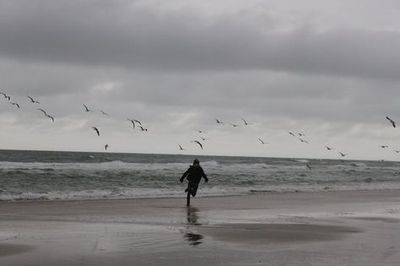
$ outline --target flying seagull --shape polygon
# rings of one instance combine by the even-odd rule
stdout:
[[[261,144],[267,144],[260,138],[257,139],[259,140]]]
[[[36,109],[40,111],[43,113],[43,114],[47,116],[47,112],[41,108]]]
[[[246,125],[247,127],[248,123],[245,119],[241,118],[244,123],[245,127]]]
[[[90,110],[84,103],[83,105],[84,107],[86,112],[90,112],[93,110]]]
[[[128,118],[127,120],[131,122],[132,123],[132,127],[135,128],[135,124],[134,120]]]
[[[132,124],[132,128],[135,128],[136,127],[135,120],[127,118],[129,122],[130,121]]]
[[[4,92],[0,92],[0,94],[2,94],[6,100],[7,99],[9,102],[11,98],[11,97],[5,93]]]
[[[298,139],[303,143],[309,144],[309,142],[308,141],[301,138]]]
[[[104,148],[107,152],[107,150],[109,147],[109,145],[107,144],[105,144]]]
[[[184,150],[182,146],[178,144],[180,150],[183,151]]]
[[[40,104],[40,102],[34,99],[30,96],[27,96],[33,104],[34,103]]]
[[[393,150],[397,153],[400,153],[400,150]]]
[[[312,170],[312,168],[310,164],[308,163],[306,163],[306,167],[310,170]]]
[[[306,135],[303,133],[299,133],[297,134],[301,137],[304,137]]]
[[[106,116],[108,116],[110,115],[102,110],[100,110],[101,113]]]
[[[207,138],[201,137],[199,138],[203,141],[207,140],[205,139]]]
[[[92,129],[96,131],[97,135],[100,136],[100,133],[97,127],[92,127]]]
[[[9,96],[5,93],[4,92],[0,92],[0,94],[4,96],[4,98],[10,101],[10,96]]]
[[[340,152],[338,153],[342,156],[340,157],[345,157],[347,154]]]
[[[141,121],[137,120],[138,119],[133,119],[133,121],[141,126],[142,126],[142,125]]]
[[[52,121],[53,123],[54,121],[54,117],[50,115],[46,114],[46,117],[50,118]]]
[[[148,129],[143,127],[144,126],[139,125],[139,127],[141,130],[142,131],[148,131]]]
[[[288,133],[292,136],[296,136],[295,135],[294,133],[289,131]]]
[[[395,123],[390,117],[386,116],[386,118],[389,122],[390,120],[390,122],[394,128],[396,128],[396,124]]]
[[[216,118],[216,123],[219,124],[223,124],[223,122],[221,120],[217,119]]]
[[[231,127],[235,127],[235,128],[239,125],[232,123],[229,124],[233,126]]]
[[[200,142],[196,140],[192,140],[192,142],[196,143],[201,147],[199,148],[203,149],[203,146]]]
[[[327,146],[325,146],[328,151],[330,151],[334,149],[334,148]]]
[[[44,115],[52,120],[53,123],[54,121],[54,117],[50,115],[44,110],[41,108],[36,109],[40,111],[44,114]]]
[[[379,147],[383,149],[388,148],[388,145],[383,145],[379,146]]]
[[[20,106],[19,104],[14,102],[10,102],[10,104],[16,106],[19,110]]]

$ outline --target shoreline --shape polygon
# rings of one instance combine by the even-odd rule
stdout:
[[[342,193],[373,192],[377,192],[377,193],[386,191],[389,192],[400,192],[400,188],[382,188],[380,189],[374,188],[370,189],[360,189],[338,190],[325,189],[321,190],[305,190],[285,191],[263,190],[251,190],[247,193],[238,193],[215,195],[205,194],[201,195],[201,189],[199,190],[200,192],[196,197],[201,199],[204,198],[215,198],[238,197],[243,197],[255,195],[282,194],[300,194],[304,193],[308,194],[329,193]],[[78,198],[74,199],[70,198],[66,199],[49,199],[45,198],[23,199],[0,199],[0,203],[15,202],[64,202],[87,201],[105,201],[138,200],[157,200],[178,199],[185,198],[186,194],[182,192],[182,196],[174,196],[144,197],[125,197],[117,198],[119,197],[109,198],[104,197],[102,198]]]

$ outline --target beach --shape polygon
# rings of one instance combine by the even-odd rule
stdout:
[[[0,266],[259,266],[400,266],[400,48],[400,1],[309,1],[267,0],[236,1],[194,0],[148,1],[126,0],[0,0]]]
[[[180,198],[66,201],[0,201],[0,265],[212,265],[400,265],[400,234],[400,190],[382,190],[378,191],[347,191],[325,192],[255,193],[241,196],[207,197],[193,198],[191,207],[186,208],[184,195]]]

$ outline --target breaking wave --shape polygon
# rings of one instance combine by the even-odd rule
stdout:
[[[52,200],[142,198],[173,197],[183,196],[185,185],[178,181],[193,159],[193,156],[125,154],[97,154],[50,152],[37,152],[9,151],[5,153],[0,151],[0,200]],[[200,186],[199,196],[241,195],[251,193],[268,192],[346,190],[390,189],[395,188],[400,188],[400,164],[396,162],[379,162],[365,161],[259,158],[203,156],[200,160],[205,172],[209,175],[210,182]],[[311,165],[311,171],[306,165]]]

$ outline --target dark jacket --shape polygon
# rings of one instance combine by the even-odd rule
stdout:
[[[180,183],[181,181],[182,183],[185,178],[186,177],[189,182],[190,183],[199,184],[200,181],[202,177],[205,179],[205,182],[208,182],[208,179],[201,166],[197,166],[191,165],[188,170],[184,173],[180,179]]]

